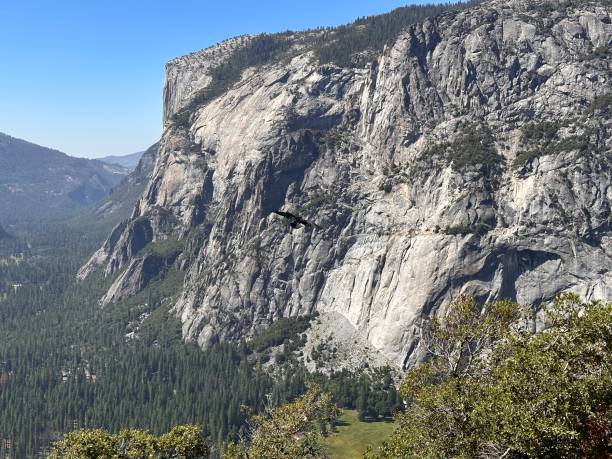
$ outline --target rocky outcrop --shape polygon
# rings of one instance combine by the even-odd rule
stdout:
[[[319,64],[305,35],[295,34],[293,46],[281,58],[242,72],[241,79],[217,97],[195,103],[191,98],[211,84],[209,60],[215,47],[169,63],[165,91],[165,130],[152,176],[130,219],[117,228],[81,274],[102,266],[108,276],[122,271],[104,300],[114,302],[144,287],[141,251],[149,243],[174,237],[185,241],[184,250],[174,263],[186,272],[184,288],[173,310],[182,321],[184,338],[205,345],[250,334],[278,318],[318,312],[344,318],[373,347],[400,367],[414,362],[420,319],[443,309],[455,294],[471,293],[483,301],[504,297],[536,305],[570,289],[588,298],[612,298],[611,170],[610,67],[612,9],[601,2],[531,2],[494,0],[462,12],[444,14],[405,30],[370,64],[358,69]],[[273,212],[282,209],[316,224],[292,228],[286,219]],[[249,37],[222,46],[247,46]],[[174,114],[188,109],[187,117],[178,122]]]
[[[133,258],[127,267],[113,284],[102,300],[103,305],[119,299],[134,295],[138,293],[154,279],[171,267],[175,260],[177,255],[176,253],[166,256],[155,253],[149,253],[141,257]]]
[[[164,122],[167,123],[173,116],[190,103],[199,91],[209,85],[212,81],[210,70],[223,63],[238,49],[247,45],[252,37],[246,36],[241,36],[226,40],[204,50],[171,60],[166,66],[166,76],[163,93],[164,103]]]
[[[119,184],[112,190],[109,196],[96,206],[93,212],[96,218],[105,219],[109,218],[122,220],[130,216],[136,203],[142,194],[147,184],[154,167],[159,145],[160,144],[156,143],[150,147],[143,153],[134,170]]]

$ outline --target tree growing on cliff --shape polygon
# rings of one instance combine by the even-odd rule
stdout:
[[[464,298],[452,304],[444,320],[432,319],[426,326],[425,340],[429,361],[410,371],[399,392],[408,404],[406,411],[397,417],[398,427],[379,452],[367,454],[369,458],[566,458],[603,458],[612,455],[612,305],[599,302],[582,303],[576,295],[563,295],[556,300],[547,314],[544,331],[534,334],[526,327],[517,326],[520,309],[518,305],[508,302],[489,304],[481,312],[472,300]]]

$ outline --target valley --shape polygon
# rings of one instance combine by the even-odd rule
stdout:
[[[612,72],[612,6],[609,0],[475,0],[456,3],[407,6],[341,26],[236,37],[167,62],[163,92],[163,126],[159,140],[142,152],[93,160],[74,157],[0,133],[0,459],[131,457],[241,459],[451,457],[477,458],[604,457],[612,450],[611,364],[612,346]]]

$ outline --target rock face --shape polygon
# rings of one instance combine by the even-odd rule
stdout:
[[[159,145],[158,142],[139,155],[138,163],[134,169],[121,183],[114,187],[109,196],[96,206],[94,213],[97,218],[117,218],[120,220],[127,218],[133,210],[134,206],[142,194],[147,184],[154,167]]]
[[[369,64],[359,69],[319,64],[308,44],[308,34],[294,34],[292,48],[281,58],[243,71],[238,82],[208,101],[196,97],[213,83],[210,70],[222,56],[250,42],[244,37],[169,63],[164,97],[165,130],[151,178],[130,219],[119,225],[81,273],[82,278],[99,266],[110,276],[125,268],[104,300],[117,301],[146,286],[146,261],[138,253],[151,242],[175,238],[183,240],[185,249],[174,264],[186,272],[185,286],[173,310],[182,321],[184,338],[204,345],[253,333],[279,317],[319,312],[343,316],[370,345],[400,367],[414,362],[420,319],[443,309],[454,295],[468,292],[483,300],[509,298],[536,305],[570,289],[588,298],[612,299],[611,165],[612,147],[610,46],[612,42],[612,8],[604,2],[533,2],[488,0],[464,12],[442,14],[405,30]],[[317,225],[291,225],[273,211],[286,210]]]

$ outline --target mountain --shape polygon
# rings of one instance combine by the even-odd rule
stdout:
[[[154,167],[158,149],[160,143],[156,143],[143,152],[136,154],[140,156],[136,166],[133,170],[120,184],[113,188],[110,194],[97,205],[94,209],[94,213],[97,218],[106,218],[110,217],[122,220],[128,218],[147,184]]]
[[[145,151],[138,152],[126,155],[114,155],[98,158],[98,160],[108,164],[116,165],[120,166],[129,170],[134,170],[137,166]]]
[[[185,280],[172,312],[181,319],[183,338],[205,347],[220,341],[250,337],[279,318],[319,313],[316,325],[308,333],[307,349],[330,349],[327,363],[333,365],[333,355],[357,355],[406,367],[418,360],[419,325],[425,316],[442,312],[453,296],[469,293],[480,301],[507,298],[536,306],[567,290],[588,298],[612,299],[611,191],[612,127],[612,81],[610,74],[612,7],[609,1],[491,0],[430,10],[409,7],[340,28],[236,38],[167,63],[164,93],[164,132],[151,177],[130,218],[119,225],[79,274],[81,280],[100,268],[114,281],[102,301],[110,304],[139,292],[171,266],[185,273]]]
[[[0,225],[0,240],[9,238],[10,237],[9,233],[7,233],[5,229]]]
[[[4,221],[28,218],[34,216],[58,215],[95,202],[106,196],[128,173],[124,167],[107,165],[100,161],[71,157],[59,151],[44,147],[0,133],[0,213]]]

